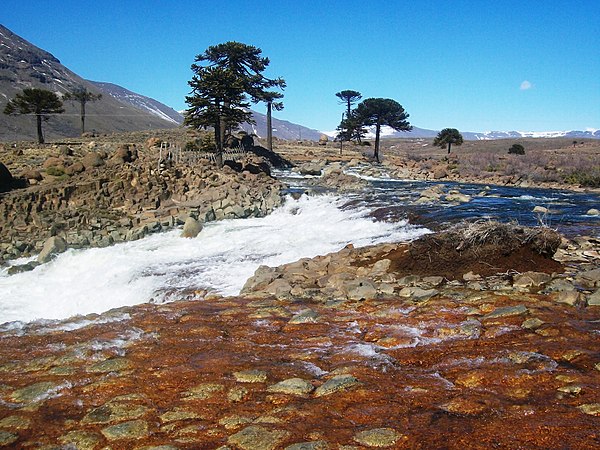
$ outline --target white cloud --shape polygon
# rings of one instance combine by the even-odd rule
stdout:
[[[533,85],[530,81],[526,80],[525,80],[521,83],[520,88],[520,90],[528,90],[532,88],[533,86]]]

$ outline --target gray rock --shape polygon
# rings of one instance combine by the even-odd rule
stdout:
[[[593,403],[589,404],[584,404],[577,407],[580,411],[586,414],[596,416],[600,416],[600,403]]]
[[[93,365],[87,369],[87,372],[94,373],[100,373],[117,372],[128,369],[132,366],[128,359],[122,358],[112,358],[107,360],[99,362]]]
[[[559,294],[555,296],[555,301],[566,304],[572,306],[576,305],[580,299],[580,293],[574,290],[572,291],[562,291],[557,293]]]
[[[202,226],[201,222],[192,217],[188,217],[185,222],[183,228],[182,232],[181,237],[188,238],[194,238],[202,231]]]
[[[344,375],[339,375],[332,378],[325,382],[324,384],[317,388],[314,394],[315,397],[320,397],[325,396],[360,385],[361,384],[355,377],[351,375],[346,374]]]
[[[600,289],[598,289],[592,294],[587,298],[587,305],[590,306],[600,306]]]
[[[373,447],[382,448],[394,446],[396,443],[402,436],[394,430],[390,428],[377,428],[379,429],[366,430],[356,434],[353,439],[357,442],[368,447]]]
[[[148,411],[147,407],[140,405],[135,405],[123,403],[110,403],[110,402],[94,409],[84,416],[82,423],[91,424],[105,424],[127,420],[136,419],[144,415]]]
[[[589,215],[593,216],[597,216],[600,215],[600,210],[593,208],[591,209],[589,209],[586,214]]]
[[[276,393],[280,393],[294,395],[306,395],[314,390],[314,386],[309,382],[300,378],[292,378],[280,382],[270,386],[267,389],[268,392]]]
[[[358,278],[345,282],[342,288],[344,292],[346,292],[347,297],[352,300],[365,300],[375,298],[377,295],[377,290],[373,283],[369,280],[365,278]]]
[[[298,443],[288,446],[283,450],[327,450],[330,448],[326,441],[313,441],[311,442],[306,442]]]
[[[136,420],[134,421],[124,422],[119,424],[107,427],[101,430],[102,433],[109,441],[125,439],[139,439],[148,436],[148,423],[142,420]]]
[[[228,444],[236,446],[243,450],[273,450],[280,448],[280,444],[291,434],[289,432],[281,430],[275,430],[271,431],[263,427],[254,425],[246,428],[228,438]]]
[[[66,251],[67,245],[64,239],[58,236],[52,236],[46,240],[42,249],[37,259],[38,262],[43,264],[49,261],[57,254]]]
[[[19,435],[10,432],[4,431],[0,431],[0,446],[5,446],[9,445],[13,443],[19,439]]]
[[[89,170],[93,168],[99,167],[104,165],[105,163],[100,154],[94,152],[90,152],[85,155],[81,161],[86,170]]]
[[[26,386],[13,392],[11,395],[11,399],[16,402],[23,403],[34,403],[43,401],[58,390],[61,386],[51,382],[41,382]]]
[[[290,319],[289,324],[293,324],[316,323],[319,316],[319,314],[314,311],[309,309],[302,311]]]
[[[101,435],[92,432],[84,431],[72,431],[58,439],[63,444],[70,444],[74,445],[77,450],[92,450],[96,449],[99,443],[103,440]]]
[[[498,308],[482,317],[483,320],[493,319],[513,316],[525,314],[529,312],[528,308],[523,305],[519,305],[515,306],[511,306],[503,307]]]
[[[262,370],[250,369],[252,370],[248,370],[235,372],[233,374],[236,380],[236,381],[244,383],[264,383],[267,379],[267,372]]]

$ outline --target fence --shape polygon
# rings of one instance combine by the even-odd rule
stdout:
[[[216,153],[212,152],[196,150],[185,150],[181,145],[168,142],[161,142],[158,158],[159,169],[162,162],[169,161],[176,165],[179,164],[187,164],[191,165],[196,164],[201,160],[208,160],[214,163],[216,160]],[[241,146],[231,149],[224,149],[222,155],[223,161],[238,161],[247,155],[247,151],[242,147]]]

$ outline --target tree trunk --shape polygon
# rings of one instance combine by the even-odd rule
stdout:
[[[222,129],[223,122],[221,118],[215,123],[214,132],[216,149],[215,157],[215,161],[218,168],[223,168],[223,145],[221,127]]]
[[[273,151],[272,132],[272,103],[268,101],[267,106],[267,144],[268,148],[271,152]]]
[[[448,156],[451,152],[451,147],[452,143],[450,142],[448,142]]]
[[[81,100],[80,104],[81,108],[80,107],[81,125],[81,134],[82,136],[85,132],[85,100]]]
[[[380,162],[379,155],[380,135],[380,130],[381,126],[379,121],[378,119],[376,126],[376,130],[375,149],[374,154],[375,158],[378,163]]]
[[[38,139],[38,143],[43,144],[44,140],[42,128],[42,115],[40,114],[36,114],[37,130]]]

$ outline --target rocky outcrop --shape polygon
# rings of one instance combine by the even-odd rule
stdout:
[[[6,260],[39,252],[49,237],[60,236],[69,247],[78,248],[92,246],[104,247],[117,242],[139,239],[147,234],[183,225],[186,219],[192,216],[203,222],[232,218],[260,217],[268,214],[282,202],[281,184],[263,172],[263,160],[255,156],[241,162],[242,172],[237,172],[226,166],[220,170],[206,162],[157,164],[157,155],[141,154],[133,145],[119,145],[111,158],[105,150],[89,151],[79,160],[55,158],[48,167],[56,167],[59,161],[65,172],[73,168],[72,176],[48,177],[34,186],[5,194],[0,200],[0,260]],[[242,170],[248,167],[258,167],[256,171]]]

